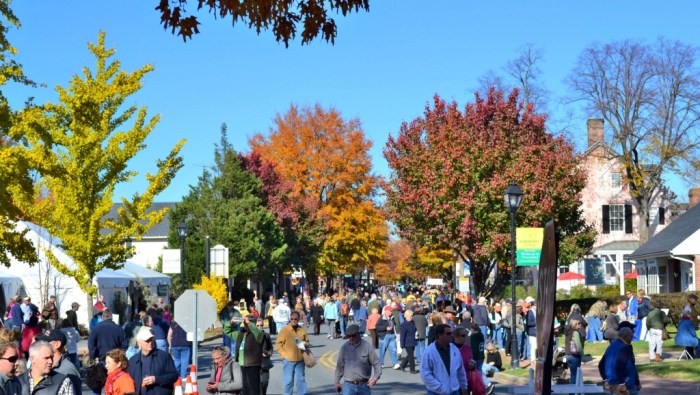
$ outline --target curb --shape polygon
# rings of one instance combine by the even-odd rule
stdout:
[[[522,377],[509,374],[505,372],[496,372],[493,377],[493,380],[497,382],[502,384],[506,384],[524,386],[529,384],[529,377]]]

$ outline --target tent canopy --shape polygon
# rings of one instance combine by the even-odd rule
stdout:
[[[149,286],[162,285],[171,285],[171,278],[167,275],[158,272],[139,265],[135,263],[127,261],[121,270],[131,275],[135,278],[141,278],[145,285]]]
[[[562,273],[557,279],[561,281],[566,280],[585,280],[585,276],[581,274],[574,272],[569,271],[571,272]]]

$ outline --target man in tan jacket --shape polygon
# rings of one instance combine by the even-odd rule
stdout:
[[[290,315],[290,322],[280,330],[276,340],[276,348],[283,359],[283,373],[284,395],[292,395],[295,382],[298,395],[305,395],[307,392],[307,386],[305,380],[305,367],[303,354],[310,346],[308,335],[305,329],[299,326],[300,313],[297,311],[292,311]]]

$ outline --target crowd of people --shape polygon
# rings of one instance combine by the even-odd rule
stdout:
[[[281,374],[285,395],[307,394],[306,375],[311,336],[325,335],[327,339],[346,339],[338,355],[334,385],[343,394],[368,394],[386,368],[420,375],[428,394],[490,394],[495,387],[489,378],[502,369],[501,352],[509,356],[514,345],[526,365],[535,362],[537,302],[533,299],[489,301],[458,293],[452,297],[438,290],[417,287],[401,293],[389,287],[368,292],[347,291],[339,294],[321,294],[313,298],[303,295],[292,297],[285,292],[278,298],[271,294],[266,301],[254,297],[250,305],[244,300],[229,303],[218,313],[223,331],[223,344],[212,349],[212,370],[206,390],[214,394],[266,395],[274,351],[282,358]],[[192,360],[191,345],[184,329],[171,317],[167,308],[160,300],[125,324],[119,326],[101,296],[93,307],[95,313],[88,338],[88,355],[82,362],[78,360],[77,302],[61,319],[53,295],[41,310],[28,297],[14,299],[9,307],[0,341],[0,394],[21,394],[25,387],[37,394],[80,394],[82,387],[80,367],[90,367],[86,383],[95,394],[171,394],[179,378],[186,380]],[[636,338],[648,340],[650,362],[663,360],[662,342],[669,319],[658,300],[652,303],[641,290],[620,303],[609,307],[602,301],[595,303],[584,316],[577,304],[572,306],[563,328],[565,354],[573,383],[580,368],[586,341],[609,341],[610,345],[598,368],[611,390],[637,393],[641,387],[636,372],[631,341]],[[684,321],[694,337],[698,318],[695,295],[690,295],[679,324],[679,337]],[[694,357],[698,343],[696,336],[686,351]],[[510,338],[514,326],[516,337]]]

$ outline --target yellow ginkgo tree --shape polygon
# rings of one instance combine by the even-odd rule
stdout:
[[[167,214],[165,210],[147,212],[156,196],[166,188],[183,164],[178,154],[185,141],[179,141],[165,159],[157,161],[157,173],[146,174],[147,186],[144,192],[128,198],[121,197],[122,206],[115,218],[106,217],[113,204],[115,188],[117,184],[131,181],[138,173],[127,168],[127,162],[145,147],[144,141],[160,118],[148,116],[146,108],[125,104],[126,100],[141,88],[143,77],[154,69],[149,64],[131,73],[121,70],[119,61],[111,59],[115,51],[105,47],[105,34],[101,32],[96,43],[87,44],[89,49],[96,59],[96,71],[84,67],[82,75],[75,75],[67,88],[57,86],[58,103],[49,103],[39,106],[29,106],[17,114],[10,130],[10,137],[22,142],[20,154],[38,175],[34,197],[9,189],[13,203],[27,213],[29,218],[60,240],[60,246],[75,264],[60,262],[50,251],[46,251],[49,260],[62,273],[76,279],[79,286],[90,295],[96,293],[92,278],[103,268],[120,269],[129,252],[124,242],[130,238],[138,239]]]

